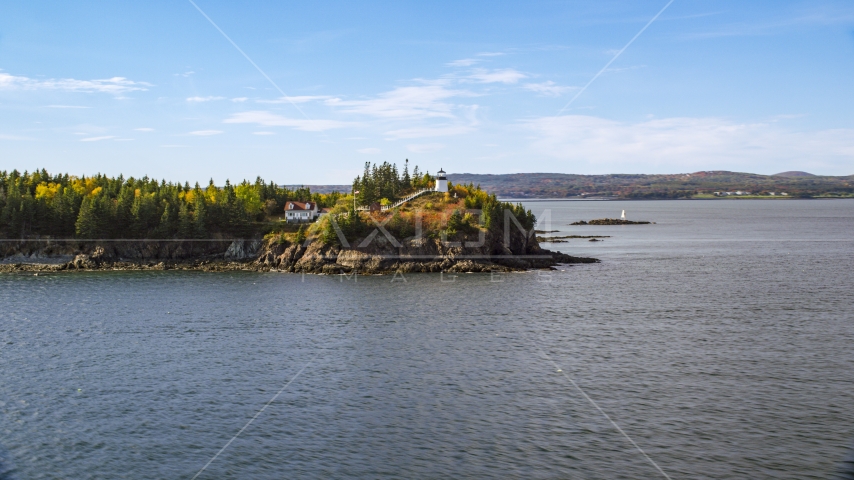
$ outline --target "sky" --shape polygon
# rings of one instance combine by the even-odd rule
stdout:
[[[496,174],[530,172],[593,174],[622,173],[687,173],[705,170],[727,170],[770,174],[796,169],[824,175],[854,175],[854,1],[689,0],[501,1],[228,2],[213,0],[156,0],[138,2],[7,0],[0,16],[0,170],[46,170],[83,175],[99,173],[198,182],[262,178],[282,184],[348,184],[368,162],[412,163],[432,172]]]

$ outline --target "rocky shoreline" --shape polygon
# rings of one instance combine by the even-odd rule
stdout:
[[[571,223],[572,226],[587,225],[633,225],[650,224],[655,222],[643,221],[633,221],[618,219],[602,218],[604,219],[596,219],[588,221],[583,221],[583,220]]]
[[[554,268],[558,264],[599,263],[597,259],[574,256],[542,249],[535,238],[515,234],[508,245],[485,238],[461,238],[454,242],[441,241],[437,238],[407,239],[396,244],[380,236],[363,248],[324,244],[310,241],[300,244],[275,239],[223,240],[175,242],[165,240],[96,242],[43,242],[23,241],[16,243],[6,242],[0,252],[0,272],[29,272],[34,273],[90,271],[163,271],[167,270],[217,272],[239,271],[307,273],[314,274],[350,274],[355,272],[363,275],[428,272],[504,272]]]

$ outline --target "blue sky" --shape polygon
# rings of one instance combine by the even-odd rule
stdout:
[[[0,169],[42,169],[79,174],[104,173],[198,181],[262,177],[289,184],[349,183],[365,162],[402,162],[406,157],[424,169],[476,173],[554,172],[569,173],[674,173],[707,170],[734,170],[769,174],[792,169],[831,175],[854,175],[854,3],[849,1],[675,0],[567,109],[560,111],[668,1],[543,1],[233,2],[197,0],[197,4],[288,96],[284,96],[187,0],[145,2],[5,1],[0,22]]]

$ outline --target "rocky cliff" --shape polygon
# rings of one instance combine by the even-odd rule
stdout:
[[[259,239],[184,241],[155,240],[54,242],[33,240],[0,242],[0,271],[130,270],[171,269],[214,271],[233,270],[280,271],[303,273],[334,274],[357,272],[363,274],[402,272],[470,272],[522,270],[553,267],[558,264],[599,262],[591,258],[577,257],[541,249],[535,237],[513,232],[508,239],[484,233],[459,237],[450,242],[439,238],[410,238],[399,241],[379,235],[347,241],[347,247],[336,244],[327,244],[310,239],[302,243],[292,243],[279,238]]]

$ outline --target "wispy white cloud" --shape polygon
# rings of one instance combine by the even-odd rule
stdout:
[[[492,57],[505,55],[505,53],[501,52],[484,52],[476,54],[479,56]]]
[[[87,109],[92,108],[88,106],[68,105],[48,105],[44,107],[47,108],[68,109]]]
[[[497,70],[475,69],[473,73],[465,77],[480,83],[498,83],[513,84],[522,79],[528,78],[528,75],[511,68]]]
[[[196,72],[192,71],[187,71],[183,73],[177,73],[173,75],[175,76],[188,77],[194,74]]]
[[[80,139],[81,142],[93,142],[107,140],[112,139],[117,137],[113,136],[98,136],[96,137],[89,137]]]
[[[187,145],[173,144],[167,144],[165,145],[161,145],[162,148],[184,148],[188,147]]]
[[[145,127],[141,127],[143,128],[138,128],[134,129],[135,131],[144,132],[151,132],[155,130],[153,128]]]
[[[465,58],[467,59],[461,59],[450,62],[446,64],[446,66],[453,67],[466,67],[471,66],[481,61],[480,59]]]
[[[722,25],[712,30],[701,31],[696,29],[682,38],[697,39],[742,36],[759,36],[772,35],[794,30],[819,27],[850,24],[854,19],[854,12],[848,5],[842,6],[822,5],[816,1],[815,7],[809,7],[802,10],[783,12],[774,18],[763,18],[758,21],[743,21]]]
[[[193,131],[188,133],[188,135],[197,136],[208,136],[219,135],[225,132],[218,130],[199,130],[197,131]]]
[[[223,123],[241,124],[245,123],[262,125],[267,126],[277,126],[290,127],[305,131],[323,131],[338,128],[342,128],[356,125],[355,123],[321,119],[318,120],[289,118],[266,111],[250,111],[233,114],[230,118],[223,121]]]
[[[381,149],[377,148],[371,148],[373,147],[369,148],[365,148],[359,149],[357,151],[358,153],[367,154],[377,154],[381,153]]]
[[[430,143],[428,144],[411,144],[407,145],[407,149],[411,152],[418,153],[427,153],[442,150],[445,146],[444,144],[436,143]]]
[[[115,77],[107,79],[84,80],[70,79],[35,79],[23,76],[16,76],[5,73],[0,73],[0,89],[9,90],[56,90],[74,92],[94,93],[94,92],[118,94],[136,91],[144,91],[153,85],[146,82],[135,82],[123,77]]]
[[[405,128],[387,131],[385,134],[388,138],[393,140],[398,139],[406,139],[434,137],[461,135],[473,132],[475,129],[473,125],[452,125],[448,126],[429,126]]]
[[[566,161],[595,165],[604,170],[615,168],[637,171],[658,167],[683,170],[728,169],[738,170],[748,163],[752,169],[772,170],[789,166],[795,169],[820,168],[849,164],[854,156],[854,129],[840,129],[805,132],[792,131],[774,123],[739,123],[717,118],[678,118],[656,119],[635,123],[626,123],[590,116],[568,115],[559,117],[545,117],[526,121],[522,123],[532,134],[532,150],[544,155]]]
[[[282,97],[275,99],[269,100],[261,99],[257,100],[257,103],[270,104],[280,104],[301,103],[305,103],[313,101],[327,100],[334,97],[322,95],[320,96],[296,96]]]
[[[604,72],[613,73],[617,73],[645,68],[646,68],[646,65],[632,65],[634,66],[618,67],[610,67],[604,70]]]
[[[577,90],[578,87],[568,86],[562,86],[555,84],[552,80],[540,83],[530,83],[523,85],[523,88],[545,96],[549,96],[556,97],[561,95],[568,91]]]
[[[0,134],[0,140],[20,141],[27,140],[32,140],[32,138],[24,136],[13,135],[5,134]]]
[[[213,101],[224,100],[226,97],[218,96],[208,96],[204,97],[198,96],[193,96],[186,99],[187,102],[191,102],[196,103]]]
[[[374,98],[365,100],[343,100],[336,98],[325,101],[327,105],[339,108],[342,112],[361,114],[382,118],[434,118],[438,117],[447,118],[454,118],[455,105],[444,101],[454,97],[473,95],[467,91],[449,89],[437,84],[415,86],[399,87],[381,94]]]
[[[803,114],[782,114],[778,115],[775,115],[769,118],[771,122],[776,122],[784,120],[788,120],[805,117],[807,115]]]
[[[230,99],[232,102],[239,103],[244,102],[248,100],[248,97],[238,97]]]
[[[264,136],[271,135],[275,135],[275,132],[267,131],[257,131],[252,133],[255,135]]]

